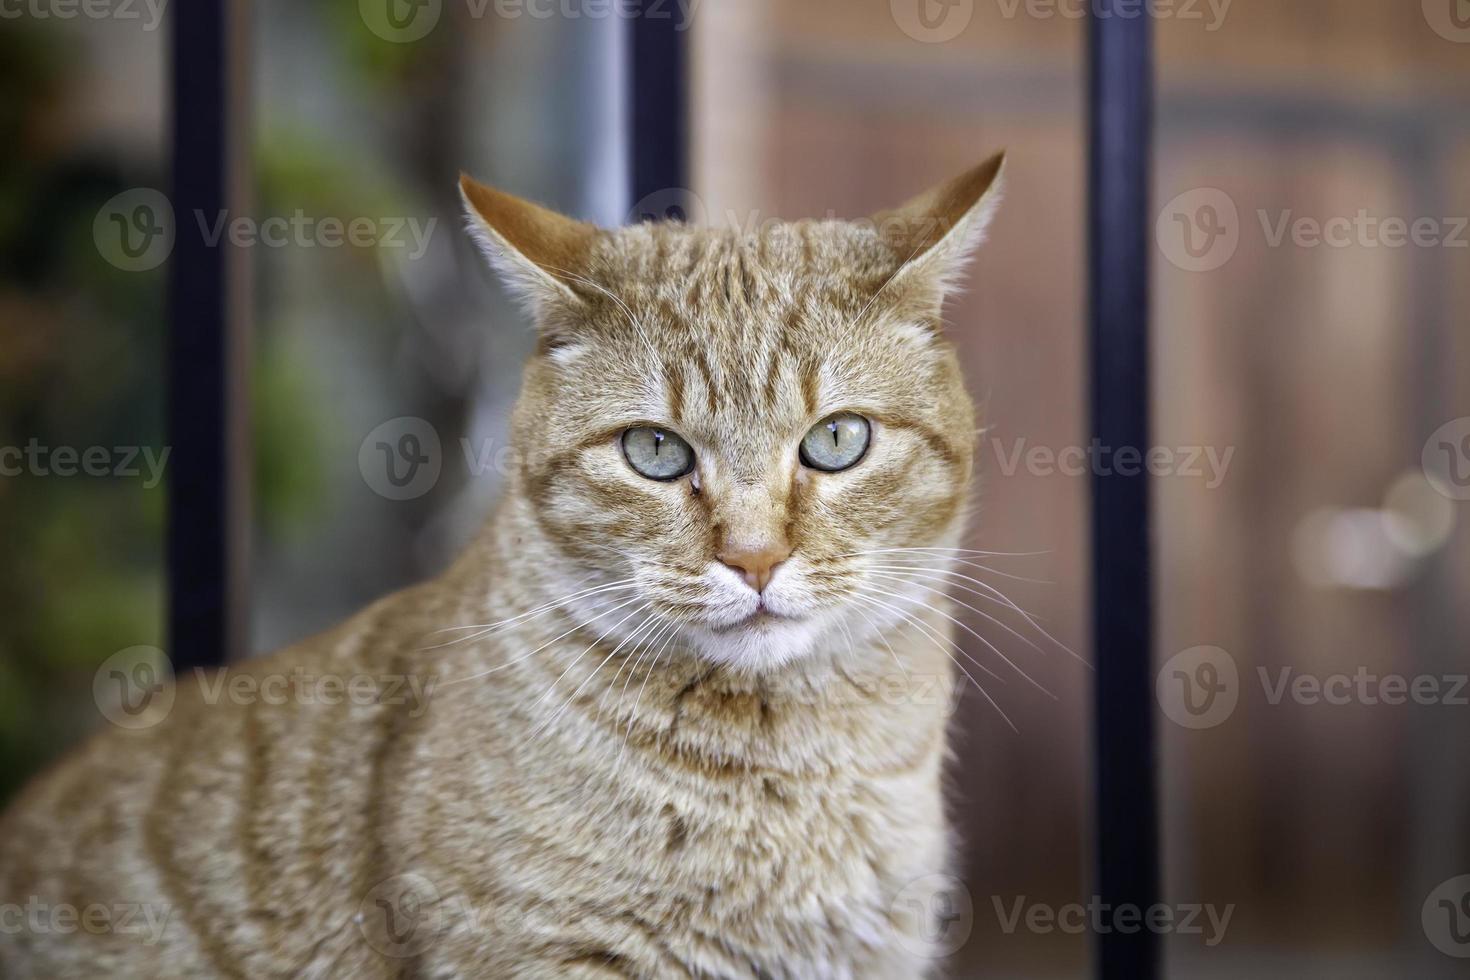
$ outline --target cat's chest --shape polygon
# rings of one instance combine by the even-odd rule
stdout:
[[[895,899],[908,883],[945,870],[947,837],[938,787],[918,778],[876,779],[865,774],[836,774],[817,782],[759,775],[682,811],[670,805],[660,809],[664,825],[651,835],[642,852],[663,848],[653,865],[633,857],[629,866],[649,892],[680,896],[668,910],[667,928],[693,954],[713,943],[748,959],[756,976],[867,976],[859,962],[866,958],[905,957]]]

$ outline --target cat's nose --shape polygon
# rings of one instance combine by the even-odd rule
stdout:
[[[759,593],[767,587],[777,567],[791,555],[791,548],[785,542],[755,547],[736,547],[723,549],[717,557],[724,564],[741,573],[747,583]]]

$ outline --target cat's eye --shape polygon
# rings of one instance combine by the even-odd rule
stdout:
[[[800,451],[801,460],[807,467],[826,472],[836,472],[848,469],[857,464],[866,455],[871,435],[871,426],[867,419],[854,413],[844,412],[830,416],[811,428],[801,442]]]
[[[625,431],[622,437],[622,448],[629,465],[642,476],[659,481],[671,481],[688,474],[694,467],[694,454],[692,449],[682,437],[668,430],[651,427],[634,427]]]

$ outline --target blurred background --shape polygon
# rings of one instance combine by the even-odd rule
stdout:
[[[1159,57],[1154,338],[1159,687],[1167,903],[1229,911],[1228,929],[1167,934],[1172,977],[1465,977],[1470,913],[1439,902],[1470,869],[1470,687],[1470,494],[1470,5],[1461,0],[1182,0],[1153,5]],[[532,335],[462,234],[455,183],[458,171],[606,225],[665,210],[663,200],[629,202],[622,19],[600,3],[514,4],[444,0],[431,30],[412,38],[355,0],[259,0],[251,8],[248,219],[299,219],[308,233],[245,245],[252,269],[249,377],[252,453],[248,649],[264,653],[337,622],[375,597],[434,574],[476,533],[499,489],[496,463]],[[1089,617],[1086,349],[1085,3],[1062,0],[708,0],[666,8],[690,33],[692,219],[716,223],[869,214],[1009,147],[1008,199],[949,322],[986,418],[975,548],[1028,554],[1004,559],[1007,593],[1086,659]],[[105,241],[119,198],[169,186],[168,27],[143,4],[98,5],[105,17],[41,0],[0,16],[0,607],[0,800],[102,721],[91,693],[97,666],[123,648],[164,645],[166,262],[144,269]],[[974,917],[950,962],[954,976],[1083,977],[1089,970],[1086,933],[1013,924],[1016,904],[1060,910],[1089,896],[1089,670],[1059,652],[1042,656],[975,616],[971,623],[1056,695],[1013,684],[996,693],[1018,735],[978,696],[961,703],[952,797]],[[361,454],[408,418],[425,420],[439,440],[437,478],[407,494],[376,479]],[[329,221],[365,223],[353,242],[330,245]],[[63,475],[96,446],[95,474]],[[1424,695],[1393,704],[1391,677]],[[180,213],[177,235],[210,233]]]

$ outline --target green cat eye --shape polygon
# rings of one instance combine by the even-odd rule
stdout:
[[[870,443],[871,427],[867,419],[854,413],[844,412],[832,415],[811,428],[801,442],[800,453],[802,462],[810,468],[826,472],[836,472],[848,469],[857,464],[864,456]]]
[[[660,481],[671,481],[688,474],[694,467],[694,452],[684,439],[671,431],[650,427],[634,427],[625,431],[622,437],[622,448],[629,465],[643,477]]]

